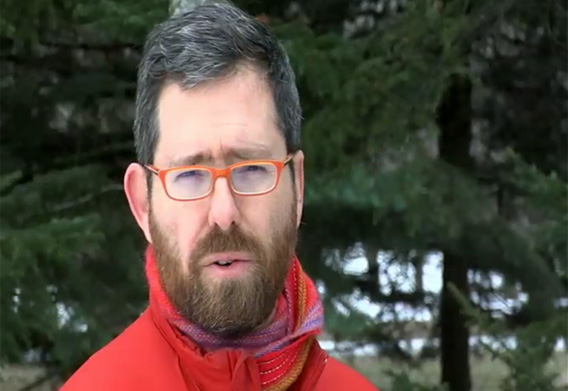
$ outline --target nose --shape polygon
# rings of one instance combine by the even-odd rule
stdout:
[[[239,215],[234,196],[231,190],[226,177],[219,177],[215,182],[211,197],[209,215],[209,222],[210,226],[218,225],[222,230],[227,231],[233,223],[236,223]]]

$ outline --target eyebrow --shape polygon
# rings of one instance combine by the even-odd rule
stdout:
[[[263,145],[259,145],[252,148],[243,147],[239,148],[229,148],[224,155],[225,160],[231,161],[234,160],[240,161],[245,160],[255,160],[272,159],[272,153],[268,148]],[[170,162],[169,166],[172,167],[187,166],[198,165],[213,161],[214,160],[211,154],[207,152],[198,152],[180,158],[174,159]]]

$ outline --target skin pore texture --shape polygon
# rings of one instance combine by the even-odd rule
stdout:
[[[137,163],[130,164],[125,175],[125,189],[131,209],[146,238],[153,246],[162,286],[172,303],[186,319],[219,336],[239,337],[268,324],[282,289],[295,249],[303,202],[303,155],[300,150],[293,155],[293,165],[286,166],[275,189],[270,193],[258,196],[241,196],[233,194],[225,177],[217,178],[212,194],[205,198],[193,201],[174,201],[167,196],[158,178],[154,175],[148,183],[145,169]],[[153,163],[159,169],[197,164],[221,168],[240,161],[262,159],[283,161],[287,155],[284,137],[278,127],[273,98],[265,77],[252,67],[242,66],[229,76],[184,90],[175,83],[167,83],[162,90],[158,106],[159,138]],[[232,260],[230,266],[220,266],[215,261]]]

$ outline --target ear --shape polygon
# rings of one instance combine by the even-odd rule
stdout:
[[[124,190],[132,213],[136,221],[142,230],[148,242],[152,243],[149,226],[150,201],[148,198],[148,192],[146,180],[146,173],[144,168],[139,164],[135,163],[131,163],[126,170],[124,178]]]
[[[304,156],[303,151],[300,150],[295,154],[293,159],[294,163],[295,184],[296,196],[297,220],[297,227],[299,227],[301,221],[303,209],[304,189]]]

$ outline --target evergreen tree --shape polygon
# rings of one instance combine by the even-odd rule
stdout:
[[[368,2],[346,0],[301,2],[279,1],[264,3],[243,0],[237,3],[272,26],[287,49],[297,75],[304,114],[303,140],[306,157],[306,203],[300,235],[300,256],[309,273],[325,287],[327,331],[337,338],[376,343],[385,352],[401,353],[397,341],[405,336],[396,320],[387,325],[354,308],[347,298],[354,292],[396,314],[397,305],[432,309],[440,327],[432,331],[442,339],[442,379],[451,391],[470,389],[467,340],[470,320],[459,297],[513,329],[536,321],[547,322],[559,314],[554,300],[565,295],[568,284],[566,265],[567,232],[566,107],[566,5],[559,1],[446,1]],[[145,36],[153,25],[167,17],[171,7],[167,0],[77,1],[6,1],[0,14],[0,127],[0,212],[2,331],[1,361],[19,361],[31,349],[39,350],[42,361],[61,371],[71,371],[137,316],[146,304],[146,290],[141,264],[143,241],[128,210],[120,185],[124,168],[133,158],[131,128],[137,64]],[[445,286],[440,296],[424,291],[419,274],[427,254],[443,253]],[[380,283],[385,268],[399,266],[416,273],[413,291]],[[528,294],[528,301],[502,315],[486,304],[500,295],[516,296],[521,290]],[[344,274],[343,267],[350,258],[365,256],[369,268],[361,275]],[[505,277],[505,287],[496,289],[485,283],[495,271]],[[471,281],[472,272],[483,282]]]

